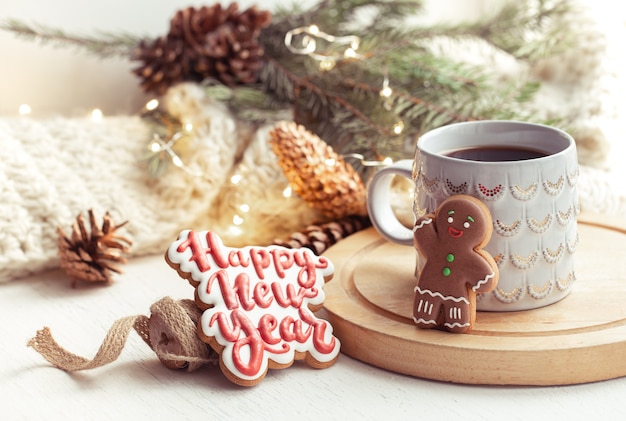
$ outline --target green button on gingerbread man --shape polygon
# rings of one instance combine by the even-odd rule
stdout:
[[[444,266],[443,272],[444,276],[448,276],[451,274],[451,270],[450,267],[446,266],[445,268]],[[446,258],[447,262],[452,263],[454,260],[454,254],[450,253],[446,256]]]

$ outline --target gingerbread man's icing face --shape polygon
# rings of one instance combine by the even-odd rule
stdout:
[[[447,202],[439,209],[438,216],[436,220],[437,228],[441,241],[451,241],[458,240],[458,242],[469,243],[473,246],[477,245],[483,241],[485,234],[485,226],[486,220],[483,210],[477,206],[470,206],[474,204],[465,202],[461,204],[459,200],[452,199]]]

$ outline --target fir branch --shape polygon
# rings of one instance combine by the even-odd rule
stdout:
[[[287,69],[282,63],[275,59],[272,58],[265,61],[260,73],[259,76],[260,81],[263,87],[263,90],[277,99],[277,101],[291,104],[295,100],[296,94],[295,95],[296,88],[295,87],[298,77]]]
[[[202,83],[205,89],[205,92],[208,97],[220,102],[227,104],[231,110],[240,119],[256,123],[263,123],[274,122],[291,118],[290,103],[285,103],[277,102],[272,96],[268,95],[258,86],[242,86],[230,87],[223,85],[213,79]]]
[[[576,36],[568,17],[572,10],[572,0],[532,0],[508,1],[490,16],[475,22],[450,25],[415,26],[407,23],[407,17],[422,12],[422,0],[322,0],[307,10],[295,2],[291,7],[278,6],[270,25],[262,30],[258,41],[264,49],[264,60],[256,83],[241,86],[229,87],[205,80],[206,95],[227,104],[239,117],[255,121],[266,121],[284,117],[285,110],[291,111],[294,120],[320,136],[341,153],[359,153],[374,159],[382,155],[398,158],[413,153],[414,139],[424,131],[453,122],[492,118],[529,119],[534,117],[521,105],[533,98],[539,85],[531,79],[502,84],[495,70],[489,72],[486,66],[472,65],[456,60],[454,56],[434,54],[436,41],[444,40],[460,44],[464,42],[475,43],[516,60],[529,62],[558,53],[576,41]],[[122,56],[132,59],[137,46],[147,40],[132,35],[99,33],[95,36],[82,36],[39,25],[28,26],[13,19],[0,24],[0,29],[8,30],[23,38],[62,46],[74,46],[101,57]],[[358,60],[338,60],[331,70],[321,68],[319,62],[308,56],[293,54],[284,44],[285,34],[292,29],[313,24],[331,35],[356,35],[361,39]],[[387,98],[380,97],[383,80],[388,80],[394,94]],[[404,130],[394,130],[394,126],[401,123]]]
[[[503,1],[503,6],[491,15],[473,22],[460,23],[455,25],[439,24],[426,27],[419,27],[413,28],[406,34],[422,43],[426,42],[430,39],[445,38],[458,41],[479,40],[490,45],[496,49],[519,60],[534,61],[566,50],[577,42],[577,33],[571,29],[570,17],[576,12],[572,0],[556,0],[552,2],[547,2],[543,0]]]
[[[358,27],[354,25],[358,8],[384,8],[388,11],[402,10],[419,2],[352,0],[344,2],[348,10],[343,9],[339,3],[328,0],[299,16],[302,20],[287,16],[273,27],[272,38],[282,41],[285,32],[299,25],[314,23],[321,28],[329,27],[339,31],[332,34],[339,35],[348,27],[351,33],[360,37],[362,50],[367,51],[367,58],[348,63],[339,62],[332,71],[320,71],[308,57],[295,57],[277,41],[270,50],[272,65],[267,67],[263,80],[264,88],[270,97],[278,86],[277,95],[285,99],[293,92],[295,117],[339,150],[367,150],[374,155],[434,127],[455,122],[491,118],[531,119],[531,114],[523,111],[521,104],[533,97],[539,84],[525,81],[502,86],[484,67],[455,61],[449,57],[436,57],[428,48],[428,42],[438,37],[445,37],[454,40],[479,40],[519,60],[531,60],[554,53],[559,48],[548,38],[557,30],[567,33],[562,19],[568,10],[568,0],[559,0],[551,6],[540,2],[533,8],[537,0],[527,0],[503,8],[485,21],[453,26],[440,26],[412,28],[394,24],[394,19],[387,20],[384,13]],[[382,81],[387,76],[394,90],[385,107],[379,95]],[[527,49],[520,34],[531,34],[537,45]],[[405,131],[399,135],[391,132],[392,125],[400,120],[405,124]],[[287,20],[291,26],[284,25]]]
[[[393,103],[394,113],[399,116],[410,116],[410,120],[415,120],[428,113],[434,113],[442,116],[448,122],[455,122],[466,121],[472,119],[459,114],[450,109],[447,109],[427,100],[412,95],[404,92],[393,91],[390,100]],[[380,86],[373,86],[361,83],[351,79],[347,79],[342,82],[346,88],[353,89],[373,95],[379,96]],[[378,132],[384,135],[390,135],[387,129]]]
[[[572,11],[572,2],[568,0],[563,0],[552,2],[548,2],[540,0],[534,0],[524,4],[520,2],[511,2],[504,7],[501,12],[488,22],[484,23],[479,32],[482,38],[490,42],[495,46],[519,59],[530,60],[536,60],[569,47],[575,39],[576,32],[566,30],[567,17]]]
[[[101,32],[96,36],[84,36],[68,33],[60,29],[37,24],[32,26],[14,19],[8,19],[0,24],[0,29],[6,30],[15,34],[17,37],[33,41],[38,41],[43,44],[52,44],[57,47],[63,47],[72,46],[83,50],[102,58],[107,58],[117,56],[128,58],[130,57],[134,48],[138,45],[142,38],[128,34],[114,34]]]
[[[267,88],[271,89],[272,86],[279,86],[280,81],[287,81],[292,88],[294,107],[294,114],[298,114],[300,106],[304,105],[305,109],[314,112],[314,118],[319,121],[322,110],[326,113],[328,106],[342,109],[371,128],[386,135],[390,135],[387,129],[378,125],[367,115],[362,112],[359,107],[344,98],[340,95],[336,94],[334,90],[325,89],[314,82],[317,78],[313,75],[305,78],[299,77],[288,70],[273,60],[268,60],[272,64],[275,70],[275,74]],[[284,84],[282,90],[285,91]]]
[[[423,0],[322,0],[308,10],[304,10],[296,3],[289,7],[279,6],[274,12],[272,25],[275,29],[280,28],[286,31],[298,27],[314,24],[324,31],[333,31],[335,35],[339,35],[361,30],[365,33],[369,31],[381,31],[386,29],[398,27],[398,24],[409,16],[419,13],[423,8]]]
[[[405,90],[410,91],[423,90],[432,87],[437,87],[439,96],[441,90],[450,93],[463,91],[468,92],[480,92],[487,83],[488,77],[484,69],[477,66],[455,61],[442,57],[437,57],[429,53],[424,52],[413,54],[405,51],[404,55],[401,50],[394,54],[389,54],[387,60],[394,65],[389,70],[389,77],[393,80],[399,80]]]

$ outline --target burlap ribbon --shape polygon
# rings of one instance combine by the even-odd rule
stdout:
[[[219,360],[218,354],[198,338],[197,325],[201,312],[192,300],[174,300],[168,296],[151,305],[151,317],[141,315],[126,317],[115,321],[109,330],[96,354],[91,360],[69,352],[55,341],[48,327],[44,327],[27,343],[57,368],[67,371],[89,370],[106,365],[116,360],[122,352],[130,332],[133,328],[156,354],[165,366],[172,369],[196,370],[206,364],[216,364]]]

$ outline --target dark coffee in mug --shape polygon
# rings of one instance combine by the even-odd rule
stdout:
[[[544,157],[548,155],[546,152],[538,150],[521,147],[504,145],[499,145],[495,146],[484,146],[458,149],[444,152],[443,155],[459,159],[475,161],[490,162],[516,161],[534,159]]]

